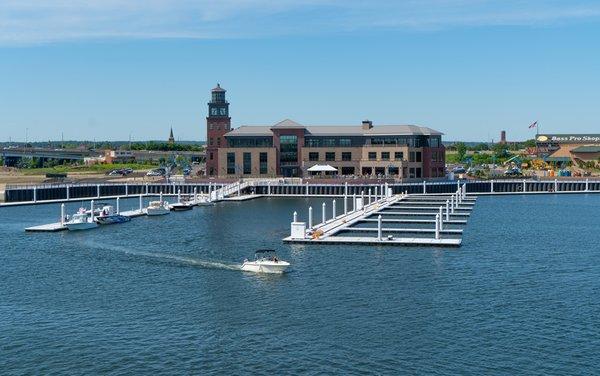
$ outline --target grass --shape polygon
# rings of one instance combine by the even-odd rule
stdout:
[[[155,164],[128,163],[123,164],[99,164],[87,166],[86,165],[76,166],[68,166],[62,165],[53,167],[43,168],[20,169],[20,172],[26,175],[41,175],[51,173],[72,173],[76,172],[89,173],[105,173],[109,171],[126,168],[130,168],[134,170],[147,170],[155,168],[159,165]]]

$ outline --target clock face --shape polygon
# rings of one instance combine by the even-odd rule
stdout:
[[[211,108],[211,115],[217,115],[218,113],[217,114],[218,109],[216,108]]]
[[[224,115],[222,116],[226,115],[226,108],[220,108],[220,115]]]

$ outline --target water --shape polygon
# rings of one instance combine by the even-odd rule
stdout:
[[[288,199],[266,199],[204,207],[159,218],[137,218],[128,223],[80,233],[24,233],[24,227],[58,220],[58,205],[0,208],[0,286],[0,374],[301,374],[468,374],[593,374],[600,368],[600,234],[599,229],[600,195],[480,197],[465,232],[461,249],[283,245],[281,239],[289,234],[290,213],[298,209],[300,218],[305,218],[308,204],[319,207],[322,200]],[[238,265],[257,248],[278,248],[281,258],[292,261],[293,271],[282,276],[262,276],[241,272]],[[123,209],[135,207],[138,201],[121,202]],[[75,212],[79,204],[68,204],[68,213]]]

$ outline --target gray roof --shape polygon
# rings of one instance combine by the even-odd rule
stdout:
[[[362,128],[362,125],[346,125],[334,126],[308,125],[304,126],[291,120],[287,119],[270,126],[242,126],[227,133],[226,136],[272,136],[272,129],[292,129],[305,128],[307,135],[320,136],[385,136],[422,135],[428,136],[435,135],[442,135],[444,134],[431,128],[412,125],[375,125],[371,128],[366,130]]]

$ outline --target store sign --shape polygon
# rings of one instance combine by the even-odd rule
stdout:
[[[600,143],[600,135],[566,135],[562,134],[560,135],[538,135],[535,141],[542,143]]]

